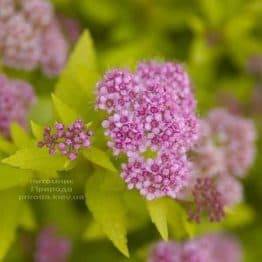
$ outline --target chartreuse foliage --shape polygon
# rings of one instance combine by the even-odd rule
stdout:
[[[126,226],[125,207],[123,202],[121,198],[121,192],[113,191],[110,188],[106,189],[103,186],[105,176],[110,176],[110,173],[102,172],[103,173],[97,172],[92,176],[90,177],[87,183],[86,188],[86,200],[87,204],[93,215],[96,220],[101,227],[103,231],[113,243],[124,255],[129,256],[127,245],[127,240],[126,236],[127,232]]]
[[[94,133],[91,147],[81,151],[79,159],[70,164],[66,157],[56,154],[51,156],[46,149],[37,147],[37,142],[42,139],[44,126],[35,121],[31,121],[32,137],[17,124],[11,124],[11,141],[0,137],[0,151],[3,155],[0,167],[0,208],[2,212],[0,218],[1,229],[0,238],[0,261],[3,257],[14,239],[16,227],[21,226],[28,230],[35,230],[36,223],[32,209],[27,202],[19,201],[17,195],[20,191],[19,187],[25,187],[35,175],[41,178],[56,176],[59,172],[63,175],[70,175],[74,180],[79,174],[83,177],[78,188],[85,191],[87,209],[92,213],[92,220],[89,215],[81,216],[87,226],[82,233],[85,240],[101,239],[105,237],[109,238],[117,249],[125,256],[129,256],[127,234],[142,229],[152,221],[161,236],[165,241],[169,238],[182,239],[194,236],[207,231],[215,231],[224,228],[231,228],[248,223],[253,219],[254,214],[248,206],[241,205],[229,211],[226,220],[220,224],[205,223],[198,225],[188,222],[187,212],[184,204],[174,200],[166,198],[151,201],[147,201],[134,190],[128,191],[120,175],[120,159],[113,158],[107,148],[101,125],[101,119],[99,113],[95,109],[95,91],[96,83],[100,76],[92,39],[88,31],[85,31],[76,45],[70,57],[67,65],[58,80],[54,92],[51,96],[53,111],[53,120],[61,121],[65,124],[69,124],[78,119],[82,119]],[[72,235],[81,230],[74,230],[74,223],[78,224],[79,216],[69,203],[47,202],[42,205],[48,221],[53,221],[64,229],[69,228]],[[195,66],[200,64],[208,68],[215,56],[210,49],[206,54],[206,47],[200,33],[194,42],[190,56],[191,61],[190,68],[196,74]],[[215,26],[221,19],[219,11],[214,17],[207,17]],[[199,20],[191,18],[199,26],[195,29],[201,31],[203,26]],[[204,101],[206,94],[200,92],[198,97]],[[53,209],[59,210],[62,216],[56,214]],[[114,59],[124,61],[113,54]],[[202,9],[205,10],[205,0]],[[213,8],[216,12],[216,3]],[[111,63],[118,63],[118,60]],[[214,69],[210,67],[210,72]],[[63,220],[68,216],[68,220]]]
[[[1,221],[0,248],[0,260],[2,261],[9,247],[15,239],[15,235],[16,229],[19,223],[19,213],[20,205],[18,195],[20,191],[21,190],[15,187],[16,188],[14,188],[0,191],[0,199],[1,217]]]
[[[57,97],[61,99],[61,101],[70,107],[87,120],[91,120],[94,115],[93,113],[94,109],[95,87],[96,81],[98,80],[99,76],[96,62],[96,58],[92,40],[90,35],[88,31],[85,31],[81,37],[73,52],[70,57],[67,65],[60,77],[57,84],[55,93]],[[61,111],[61,104],[60,109]]]

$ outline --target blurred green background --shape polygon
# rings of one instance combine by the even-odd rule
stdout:
[[[247,202],[253,209],[255,213],[254,217],[250,223],[234,228],[233,232],[239,236],[243,244],[245,252],[245,261],[260,261],[262,257],[262,211],[261,207],[262,199],[262,159],[261,150],[262,143],[260,136],[262,129],[262,41],[262,0],[256,0],[103,0],[53,0],[56,10],[79,20],[84,28],[89,28],[94,41],[100,67],[104,70],[114,67],[134,67],[138,60],[151,59],[173,60],[183,63],[191,75],[198,102],[199,114],[204,114],[211,108],[222,106],[255,120],[258,133],[256,162],[250,171],[250,175],[245,180],[245,197]],[[86,242],[76,238],[72,261],[127,261],[108,240],[94,240]],[[128,261],[138,261],[148,243],[160,238],[153,225],[147,225],[129,235],[130,254],[136,254]],[[72,206],[62,207],[60,202],[60,212],[58,216],[63,216],[63,212],[68,219],[75,223],[74,211],[68,211]],[[46,106],[49,102],[44,99],[46,92],[41,89],[41,81],[34,83],[42,96],[41,104]],[[52,90],[54,80],[49,80],[51,86],[48,90]],[[42,122],[47,118],[49,113],[45,112]],[[76,218],[81,225],[81,217]],[[80,225],[77,231],[81,232]],[[12,252],[9,259],[12,261]],[[79,209],[85,208],[80,205]]]

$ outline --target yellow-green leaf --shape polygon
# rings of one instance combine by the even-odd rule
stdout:
[[[147,201],[147,205],[152,222],[155,224],[161,236],[164,240],[168,240],[168,236],[167,217],[167,205],[165,197],[160,199],[153,200],[151,201]]]
[[[61,121],[65,124],[70,124],[76,120],[77,119],[79,119],[79,116],[75,111],[53,94],[52,93],[52,98],[54,107],[57,114]]]
[[[105,169],[115,172],[117,171],[110,159],[108,155],[105,152],[98,148],[94,146],[91,146],[90,148],[83,151],[83,156],[91,162]]]
[[[0,135],[0,150],[1,152],[9,154],[15,152],[16,148],[16,146],[14,144],[10,142]]]
[[[171,230],[170,232],[173,236],[175,239],[180,240],[186,237],[190,237],[192,238],[195,234],[195,224],[189,222],[187,213],[184,209],[179,203],[174,200],[169,200],[168,203],[168,212],[167,219]]]
[[[19,194],[20,190],[16,188],[12,188],[14,189],[11,189],[0,191],[0,208],[1,212],[0,221],[0,256],[0,261],[2,261],[8,250],[15,238],[15,234],[18,223],[19,217],[19,207],[20,203],[19,198]]]
[[[0,190],[4,190],[13,187],[26,185],[29,182],[33,175],[31,171],[27,170],[23,170],[21,169],[8,166],[9,165],[0,164]]]
[[[88,207],[92,213],[96,222],[100,225],[102,230],[113,243],[125,256],[129,256],[126,234],[127,234],[125,218],[125,207],[122,201],[121,197],[121,193],[110,191],[104,191],[100,189],[100,185],[103,180],[103,176],[97,173],[90,177],[86,186],[86,202]]]
[[[31,121],[31,129],[34,136],[37,140],[41,140],[43,137],[43,130],[44,128],[33,121]]]
[[[71,108],[72,108],[83,117],[85,117],[88,119],[92,118],[94,112],[95,90],[96,83],[99,77],[97,70],[96,62],[96,58],[92,40],[89,32],[85,30],[78,42],[69,59],[68,63],[62,73],[60,77],[56,86],[55,93],[61,100]]]
[[[21,213],[19,217],[19,224],[25,229],[31,231],[35,229],[36,227],[36,223],[32,208],[31,207],[28,203],[29,202],[23,201],[22,204],[21,209]]]
[[[19,148],[23,148],[32,146],[33,143],[31,139],[24,129],[20,125],[16,123],[12,123],[10,129],[12,139],[15,145]]]
[[[42,170],[48,171],[52,170],[53,171],[63,170],[67,168],[66,167],[68,161],[64,156],[56,155],[50,155],[47,150],[35,147],[31,147],[33,148],[27,148],[19,150],[14,154],[9,157],[2,160],[2,163],[4,163],[14,167],[18,167],[22,169],[27,169],[37,171],[44,171]]]

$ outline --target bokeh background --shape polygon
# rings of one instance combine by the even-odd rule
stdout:
[[[185,1],[177,0],[53,0],[56,11],[70,17],[77,19],[83,28],[88,28],[93,38],[100,66],[103,71],[116,66],[127,67],[133,67],[139,60],[152,59],[161,59],[178,61],[184,64],[191,76],[198,102],[199,114],[203,115],[211,108],[222,106],[234,112],[254,119],[258,133],[256,161],[245,181],[245,198],[252,210],[247,219],[238,217],[248,221],[240,226],[234,226],[233,233],[240,237],[245,253],[245,261],[259,261],[262,257],[262,176],[262,146],[260,136],[262,129],[262,52],[262,0],[189,0]],[[124,257],[116,250],[108,240],[94,237],[91,241],[84,241],[76,238],[74,245],[73,261],[127,261]],[[48,120],[51,113],[49,95],[53,89],[56,79],[48,79],[41,75],[37,75],[31,79],[40,97],[38,107],[32,118],[44,123]],[[129,243],[131,254],[137,254],[128,261],[139,261],[140,253],[145,252],[146,246],[159,237],[153,225],[148,225],[130,234]],[[76,218],[71,206],[67,203],[59,203],[56,214],[50,213],[50,217],[65,227],[67,232],[74,235],[77,230],[73,224],[82,218]],[[17,255],[14,246],[9,253],[7,261],[16,261]],[[8,72],[14,75],[26,78],[21,72]],[[80,203],[79,209],[83,208]]]

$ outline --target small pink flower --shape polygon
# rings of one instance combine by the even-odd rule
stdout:
[[[58,235],[55,228],[51,227],[47,227],[42,230],[39,234],[37,238],[36,249],[35,258],[35,262],[67,262],[70,255],[72,249],[70,240],[59,236]]]
[[[241,262],[243,258],[242,250],[240,244],[233,236],[220,233],[212,234],[206,235],[187,241],[179,243],[174,241],[164,242],[159,242],[155,244],[151,250],[147,261],[150,262],[222,262]]]
[[[17,80],[13,80],[9,79],[3,75],[0,75],[0,134],[8,138],[10,137],[10,126],[12,122],[16,122],[23,126],[23,127],[27,127],[27,116],[32,106],[35,102],[36,98],[33,90],[31,86],[27,83],[23,81]]]
[[[55,123],[54,127],[46,127],[44,131],[44,135],[43,140],[38,142],[38,147],[47,147],[51,155],[54,155],[57,151],[66,156],[70,160],[74,160],[78,157],[79,151],[83,148],[87,148],[91,145],[90,140],[91,135],[92,137],[92,132],[87,128],[81,120],[77,120],[69,126],[66,126],[60,122]]]

